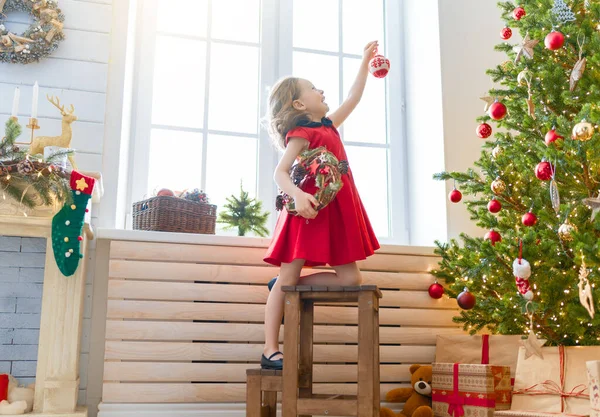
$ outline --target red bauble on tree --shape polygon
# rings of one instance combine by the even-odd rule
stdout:
[[[462,199],[462,193],[456,188],[450,192],[448,198],[449,196],[449,200],[453,203],[457,203],[461,201]]]
[[[504,27],[501,31],[500,35],[503,40],[507,40],[511,38],[512,34],[512,30],[508,27]]]
[[[501,235],[497,231],[491,230],[485,234],[484,239],[488,240],[491,242],[492,246],[495,246],[495,244],[502,241]]]
[[[488,113],[491,118],[495,120],[499,120],[503,119],[506,115],[507,114],[507,110],[506,106],[502,103],[498,101],[495,101],[489,108]]]
[[[547,49],[552,50],[557,50],[563,47],[565,42],[565,36],[561,32],[557,31],[552,31],[546,36],[544,42]]]
[[[444,287],[438,283],[436,282],[430,286],[428,291],[431,298],[435,299],[439,299],[443,297],[444,291]]]
[[[488,209],[490,212],[495,214],[496,213],[500,212],[500,211],[502,207],[501,203],[497,200],[496,199],[492,199],[488,204]]]
[[[513,10],[513,17],[515,20],[519,20],[522,18],[526,15],[526,12],[524,8],[520,6]]]
[[[545,138],[545,142],[547,146],[559,139],[564,139],[564,137],[559,135],[558,134],[555,129],[555,127],[554,126],[551,130],[546,133]]]
[[[482,123],[477,127],[476,132],[478,136],[479,137],[483,139],[490,137],[492,133],[492,128],[489,124],[485,123]]]
[[[552,177],[552,167],[550,163],[546,161],[542,161],[536,166],[535,170],[535,174],[537,178],[543,181],[547,181],[551,179]]]
[[[531,212],[528,212],[522,216],[522,224],[529,227],[534,226],[537,222],[537,218],[535,214]]]
[[[473,308],[474,307],[476,303],[476,299],[474,295],[470,292],[469,292],[468,288],[465,288],[463,292],[460,293],[457,297],[457,302],[460,308],[461,308],[465,310],[469,310]]]

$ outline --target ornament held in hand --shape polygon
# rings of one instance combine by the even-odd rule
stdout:
[[[557,50],[563,47],[565,42],[565,36],[561,32],[557,31],[551,31],[545,38],[544,43],[547,49],[552,50]]]
[[[492,127],[487,123],[482,123],[477,127],[476,132],[478,136],[478,137],[484,139],[490,137],[492,133]]]
[[[494,214],[500,212],[502,207],[501,203],[497,200],[496,199],[492,199],[488,204],[488,208],[489,212],[494,213]]]
[[[578,123],[573,127],[572,134],[572,139],[580,141],[587,141],[591,139],[594,133],[594,126],[590,123],[583,120],[582,122]]]
[[[444,293],[444,287],[441,285],[436,281],[435,283],[431,284],[428,291],[431,298],[436,299],[441,299]]]
[[[472,309],[475,305],[476,303],[476,299],[474,295],[465,287],[463,291],[457,297],[457,302],[460,308],[464,310],[468,310]]]
[[[552,177],[552,166],[549,162],[545,161],[542,161],[536,166],[535,171],[536,176],[539,180],[546,181],[550,180]]]
[[[376,54],[369,62],[369,72],[377,78],[384,78],[388,73],[390,69],[390,61],[382,55]]]

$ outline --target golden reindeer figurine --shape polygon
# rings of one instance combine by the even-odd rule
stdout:
[[[48,101],[49,101],[60,110],[62,117],[62,134],[59,136],[49,137],[51,136],[39,136],[34,138],[29,149],[29,155],[44,154],[44,148],[48,146],[57,146],[63,148],[70,148],[72,137],[72,131],[71,124],[78,119],[74,114],[74,106],[70,104],[70,109],[66,112],[63,104],[61,107],[59,99],[52,96],[47,96]],[[77,169],[72,153],[67,156],[74,169]]]

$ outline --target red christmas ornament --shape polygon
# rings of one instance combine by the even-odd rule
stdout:
[[[564,139],[564,137],[557,134],[557,133],[554,127],[551,130],[546,133],[545,138],[545,142],[547,146],[559,139]]]
[[[501,31],[500,35],[503,40],[507,40],[511,38],[512,34],[512,30],[508,27],[504,27]]]
[[[552,167],[550,163],[546,161],[542,161],[536,166],[535,170],[535,174],[537,178],[543,181],[547,181],[551,179],[552,177]]]
[[[465,288],[463,292],[460,293],[457,297],[457,302],[460,308],[465,309],[463,310],[468,310],[472,309],[475,305],[476,303],[476,299],[474,295],[468,291],[468,288]]]
[[[461,201],[462,199],[462,193],[458,190],[456,188],[450,192],[449,195],[449,200],[453,203],[457,203]]]
[[[443,297],[444,291],[444,287],[438,283],[436,282],[430,286],[428,291],[431,298],[435,299],[439,299]]]
[[[563,47],[565,40],[565,36],[561,32],[557,31],[552,31],[546,36],[544,42],[547,49],[552,50],[557,50]]]
[[[488,210],[492,213],[497,213],[501,210],[502,206],[501,204],[498,200],[494,199],[492,199],[488,204]]]
[[[83,237],[82,236],[78,236],[78,241],[83,241]]]
[[[492,246],[495,246],[496,243],[502,241],[501,235],[496,231],[492,230],[491,230],[485,234],[484,239],[492,241],[491,242]]]
[[[481,123],[476,129],[476,134],[477,132],[478,137],[484,139],[490,137],[492,133],[492,128],[489,124],[485,123]]]
[[[524,8],[520,6],[513,10],[513,17],[515,20],[519,20],[522,18],[526,15],[526,12]]]
[[[390,61],[382,55],[377,54],[370,60],[369,65],[369,70],[371,74],[377,78],[384,78],[388,74],[390,67]]]
[[[537,222],[537,218],[535,214],[531,212],[528,212],[522,216],[522,224],[529,227],[534,226]]]
[[[488,113],[491,118],[495,120],[499,120],[503,119],[506,115],[507,114],[507,110],[506,106],[502,103],[498,101],[495,101],[489,108]]]

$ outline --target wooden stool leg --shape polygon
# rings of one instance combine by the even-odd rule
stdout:
[[[359,295],[359,320],[358,359],[358,417],[378,417],[374,415],[374,381],[375,365],[374,361],[375,355],[374,351],[375,343],[374,327],[375,317],[375,296],[372,292],[362,291]]]
[[[262,398],[261,387],[261,379],[260,375],[250,375],[247,377],[246,394],[246,417],[261,417]]]
[[[374,297],[374,303],[375,307],[374,316],[374,363],[373,390],[374,388],[374,403],[373,401],[374,409],[373,413],[376,417],[380,415],[381,390],[380,389],[380,353],[379,330],[379,299],[376,297]]]
[[[299,325],[300,323],[300,294],[297,292],[286,292],[285,297],[285,313],[284,336],[284,353],[283,384],[282,407],[282,417],[297,417],[297,410],[298,380],[299,375],[298,368]]]
[[[310,398],[312,395],[313,373],[313,333],[314,311],[314,303],[311,301],[302,301],[302,311],[300,319],[300,331],[299,378],[300,383],[299,398]],[[306,415],[301,415],[298,417],[310,417]]]
[[[264,392],[264,403],[268,410],[268,412],[265,417],[276,417],[277,413],[277,392],[273,391],[268,391]]]

